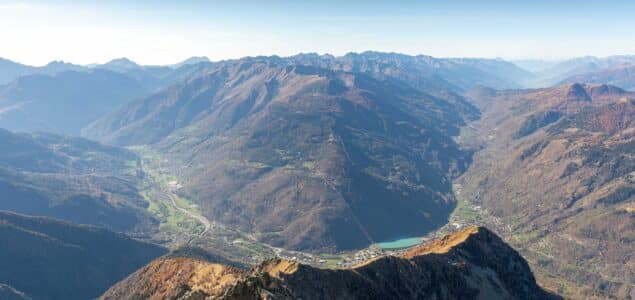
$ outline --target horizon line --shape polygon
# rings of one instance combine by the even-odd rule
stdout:
[[[249,55],[237,57],[232,57],[212,59],[207,55],[194,55],[186,57],[178,61],[169,63],[140,63],[136,60],[127,56],[115,57],[107,59],[103,62],[77,63],[62,59],[53,59],[44,64],[36,64],[15,60],[4,56],[0,56],[0,60],[4,60],[30,67],[43,67],[55,63],[62,63],[85,67],[89,67],[99,65],[103,65],[114,61],[123,59],[128,60],[140,66],[148,67],[149,66],[171,66],[179,64],[193,58],[203,58],[213,63],[251,58],[270,57],[288,58],[301,55],[308,55],[329,56],[337,58],[344,57],[348,55],[370,53],[393,54],[414,57],[431,57],[437,59],[473,59],[496,60],[502,60],[512,63],[515,61],[530,61],[559,62],[581,58],[592,58],[603,59],[615,57],[622,57],[635,56],[635,54],[594,55],[590,54],[578,56],[558,57],[505,57],[467,56],[435,56],[422,53],[414,54],[410,54],[403,52],[371,50],[366,50],[362,51],[349,51],[341,55],[337,55],[326,52],[321,53],[317,52],[298,52],[291,55],[271,54]]]

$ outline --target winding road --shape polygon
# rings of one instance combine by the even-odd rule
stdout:
[[[171,188],[163,186],[162,191],[170,200],[170,202],[175,209],[186,216],[197,221],[198,222],[204,225],[204,230],[201,232],[191,237],[186,243],[187,246],[194,240],[203,236],[212,228],[212,224],[207,218],[202,215],[189,210],[178,205],[176,200],[177,196],[173,193]]]

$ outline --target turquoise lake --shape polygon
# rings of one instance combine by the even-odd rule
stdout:
[[[413,237],[411,238],[405,238],[386,242],[378,243],[378,246],[382,249],[388,250],[395,249],[407,248],[410,247],[420,244],[422,240],[420,237]]]

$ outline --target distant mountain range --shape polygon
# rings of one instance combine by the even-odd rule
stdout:
[[[635,63],[635,55],[628,56],[627,54],[622,56],[612,56],[600,58],[591,56],[576,58],[563,61],[543,71],[544,74],[549,74],[553,77],[568,77],[577,74],[593,72],[625,65],[630,65]]]
[[[629,89],[633,86],[628,81],[628,77],[633,77],[628,74],[620,74],[620,70],[631,67],[635,64],[635,55],[624,55],[620,56],[610,56],[602,58],[590,56],[557,61],[546,61],[536,60],[514,61],[518,66],[523,67],[533,72],[533,77],[521,82],[524,87],[546,87],[562,83],[573,83],[577,82],[586,83],[611,84],[616,85],[622,88]],[[626,75],[627,79],[621,78],[621,75]]]
[[[10,81],[0,87],[0,127],[18,131],[44,131],[75,135],[79,135],[80,130],[101,116],[132,100],[146,95],[199,71],[211,64],[200,58],[196,58],[182,63],[178,66],[141,66],[126,59],[117,59],[102,65],[87,67],[55,62],[43,67],[31,67],[0,60],[0,73],[9,75],[14,74]]]
[[[147,93],[147,89],[131,78],[116,72],[101,69],[84,72],[67,71],[51,75],[26,75],[0,88],[0,127],[21,131],[44,131],[78,135],[81,128],[86,126],[99,117],[115,108]]]
[[[328,55],[302,54],[286,58],[284,59],[293,64],[307,65],[334,70],[370,74],[379,79],[397,79],[406,82],[416,88],[427,90],[434,88],[443,88],[458,91],[466,90],[481,85],[497,88],[509,88],[520,87],[519,82],[530,79],[532,74],[506,61],[497,59],[439,58],[424,55],[412,56],[402,54],[367,51],[360,53],[350,53],[340,57],[336,57]]]
[[[78,71],[84,69],[84,67],[59,61],[55,61],[40,67],[29,66],[14,62],[6,59],[0,58],[0,85],[8,83],[22,76],[39,74],[42,75],[53,75],[60,72],[69,71]]]
[[[214,69],[215,64],[234,64],[236,60],[211,62],[205,57],[193,57],[180,63],[166,66],[142,66],[126,58],[118,58],[103,64],[81,66],[57,61],[41,67],[34,67],[0,59],[0,127],[18,131],[49,131],[59,133],[77,135],[81,129],[105,114],[134,99],[146,97],[173,84],[186,81]],[[631,73],[635,60],[634,56],[617,56],[604,58],[586,57],[557,62],[542,62],[542,71],[529,72],[505,60],[496,59],[436,58],[428,56],[411,56],[394,53],[369,52],[353,53],[338,57],[328,55],[304,54],[288,57],[268,57],[269,61],[285,65],[305,65],[332,70],[366,74],[381,80],[396,79],[441,98],[455,99],[454,105],[462,105],[459,94],[477,86],[486,86],[499,89],[517,88],[531,86],[546,86],[562,82],[580,82],[613,84],[627,89],[633,86]],[[518,65],[529,66],[520,61]],[[535,66],[541,61],[532,61]]]
[[[163,68],[178,69],[187,66],[210,62],[207,57],[191,57],[177,64],[165,66],[142,66],[126,58],[117,58],[103,64],[79,65],[61,61],[54,61],[44,66],[37,67],[19,63],[6,59],[0,58],[0,85],[8,83],[23,76],[30,75],[54,75],[58,73],[69,71],[88,71],[92,69],[106,69],[123,73],[134,70],[145,69],[153,70],[154,69],[165,69]]]
[[[596,84],[609,84],[621,87],[621,88],[629,90],[635,90],[635,63],[632,64],[620,65],[603,69],[596,71],[574,75],[563,80],[562,83],[569,83],[582,82]]]
[[[143,265],[166,252],[163,248],[133,240],[123,235],[92,226],[80,226],[44,217],[30,217],[0,210],[0,273],[0,296],[4,299],[91,299],[97,297],[112,285]]]
[[[104,69],[123,74],[133,79],[146,88],[149,92],[154,92],[181,80],[186,79],[196,73],[213,65],[206,57],[193,57],[175,65],[161,66],[146,66],[140,65],[126,58],[121,58],[115,59],[104,64],[92,66],[91,69]]]

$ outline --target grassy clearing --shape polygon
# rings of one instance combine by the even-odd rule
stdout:
[[[160,221],[159,229],[163,231],[177,232],[198,233],[204,231],[204,226],[175,208],[171,202],[170,196],[174,197],[176,204],[180,207],[195,212],[198,210],[197,206],[186,199],[175,195],[169,195],[168,181],[180,181],[176,176],[159,171],[162,159],[158,156],[153,154],[147,147],[131,147],[141,158],[141,167],[146,176],[142,186],[144,199],[149,203],[147,210]]]
[[[158,219],[160,223],[159,228],[161,230],[181,232],[196,233],[200,232],[204,230],[204,226],[195,220],[190,218],[179,211],[170,204],[163,201],[156,201],[157,197],[150,196],[146,193],[143,193],[144,198],[149,204],[147,210]]]
[[[482,219],[481,213],[471,205],[465,200],[461,193],[461,189],[459,185],[453,185],[453,189],[455,197],[457,201],[457,205],[455,209],[450,216],[450,220],[454,220],[469,224],[480,222]]]
[[[459,135],[453,138],[455,142],[461,145],[467,145],[476,141],[477,139],[477,132],[473,129],[469,127],[461,127],[460,130]]]
[[[465,223],[473,223],[477,222],[481,220],[481,216],[479,212],[478,211],[474,209],[463,201],[457,201],[457,206],[452,214],[452,216],[454,216]]]

